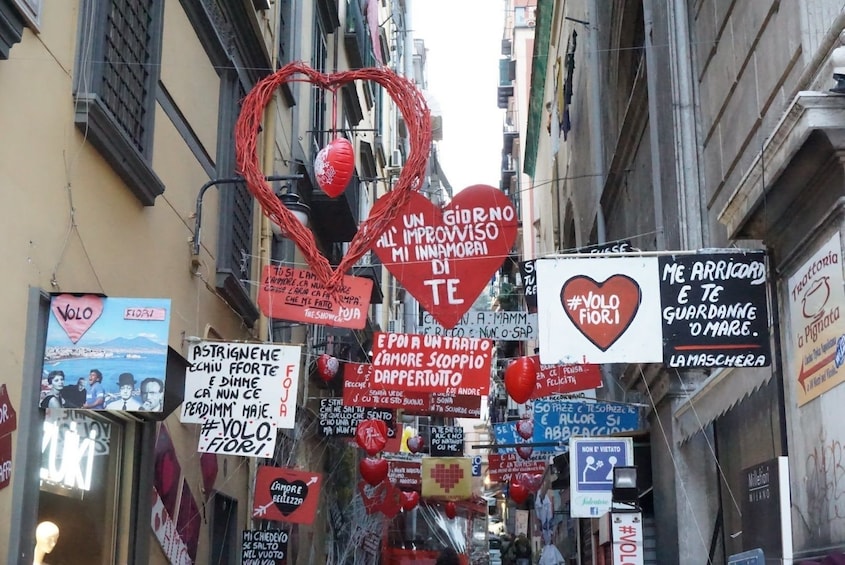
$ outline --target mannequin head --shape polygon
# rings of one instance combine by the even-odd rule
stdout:
[[[59,528],[55,523],[48,521],[44,521],[39,523],[36,529],[36,543],[35,547],[36,559],[45,554],[49,553],[54,549],[59,537]]]

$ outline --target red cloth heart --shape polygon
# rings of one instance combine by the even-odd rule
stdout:
[[[383,450],[388,440],[388,434],[387,427],[384,421],[376,419],[362,420],[357,426],[355,436],[357,445],[365,450],[368,455],[372,456]]]
[[[446,328],[454,327],[471,306],[510,253],[517,234],[517,214],[509,197],[495,187],[484,185],[473,185],[458,192],[447,207],[442,209],[417,192],[410,195],[409,202],[391,222],[384,234],[376,243],[374,250],[384,265],[435,319]],[[373,212],[384,209],[393,203],[382,197],[374,205]]]
[[[409,511],[416,507],[419,501],[420,496],[418,492],[414,491],[404,492],[404,490],[401,494],[401,500],[402,510]]]
[[[354,151],[351,143],[346,138],[336,138],[320,150],[315,160],[314,170],[317,183],[328,196],[335,198],[344,192],[354,172]]]
[[[422,450],[424,445],[424,438],[420,436],[414,436],[407,439],[407,445],[410,452],[415,454]]]
[[[363,459],[359,463],[359,470],[362,477],[370,486],[375,486],[381,483],[388,475],[389,465],[387,459],[368,457]]]
[[[582,275],[574,276],[565,282],[560,293],[560,300],[566,314],[572,322],[586,338],[602,351],[607,351],[621,336],[632,322],[638,310],[642,297],[641,289],[636,281],[625,275],[617,274],[600,283],[587,276]]]
[[[537,384],[538,368],[532,357],[521,357],[511,361],[505,370],[504,381],[506,391],[514,401],[520,404],[524,403],[529,400]]]
[[[517,421],[516,426],[516,431],[520,437],[526,440],[533,438],[534,422],[530,419],[524,418]]]
[[[512,478],[509,484],[509,495],[512,500],[518,504],[522,504],[526,500],[530,493],[528,488],[516,478]]]
[[[342,284],[344,276],[373,245],[408,201],[410,195],[422,187],[432,138],[430,112],[422,93],[411,80],[396,74],[387,67],[357,69],[326,75],[301,62],[292,62],[257,83],[244,99],[235,132],[237,168],[246,182],[248,188],[261,206],[264,214],[280,227],[283,235],[295,242],[318,280],[330,289],[338,289]],[[334,269],[318,248],[311,230],[302,225],[291,212],[284,207],[267,182],[258,155],[258,133],[262,126],[266,107],[275,96],[277,87],[292,80],[308,82],[318,87],[335,92],[343,86],[356,80],[373,81],[384,87],[396,104],[408,129],[411,144],[408,158],[392,190],[380,200],[385,200],[385,209],[378,213],[371,212],[369,217],[361,223],[344,256]]]
[[[339,369],[339,363],[338,359],[330,355],[324,353],[324,354],[319,355],[316,361],[316,366],[318,374],[323,381],[328,382],[332,380],[336,375]]]

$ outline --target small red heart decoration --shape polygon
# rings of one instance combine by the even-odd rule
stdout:
[[[381,483],[388,475],[389,466],[388,461],[382,458],[366,457],[359,462],[359,470],[362,477],[370,486],[375,486]]]
[[[516,212],[509,197],[496,188],[486,185],[473,185],[458,192],[447,206],[442,209],[419,193],[411,194],[408,202],[393,219],[382,237],[376,242],[374,250],[384,265],[435,319],[446,328],[453,328],[472,305],[509,254],[517,234],[518,221]],[[373,207],[373,213],[392,204],[381,197]]]
[[[524,403],[531,398],[537,383],[538,368],[532,357],[521,357],[511,361],[505,370],[504,381],[505,387],[507,392],[514,401],[520,404]]]
[[[323,381],[328,382],[332,380],[336,375],[339,369],[339,363],[338,359],[330,355],[324,353],[324,354],[319,355],[316,361],[316,366],[318,374]]]
[[[51,311],[59,324],[73,343],[77,343],[81,338],[101,315],[104,307],[102,296],[92,295],[75,296],[68,294],[62,294],[53,297],[51,301]]]
[[[344,192],[354,172],[354,151],[351,142],[345,138],[340,138],[335,139],[319,151],[314,163],[314,172],[317,183],[328,196],[335,198]]]
[[[424,443],[424,438],[420,436],[414,436],[407,439],[407,445],[410,452],[415,454],[419,452],[423,449]]]
[[[405,492],[403,491],[400,496],[401,496],[401,501],[402,509],[406,511],[410,511],[416,507],[419,501],[420,496],[418,492],[414,491]]]
[[[357,445],[365,450],[369,456],[373,456],[383,450],[387,442],[388,436],[387,426],[384,421],[376,419],[362,420],[357,426],[355,436]]]
[[[522,459],[529,459],[533,452],[533,446],[519,446],[515,448],[517,453]]]
[[[445,504],[444,510],[446,515],[449,519],[455,519],[457,512],[456,504],[452,501],[450,501]]]
[[[512,500],[518,504],[522,504],[526,500],[530,493],[527,487],[517,479],[513,477],[509,484],[509,495]]]
[[[562,287],[560,294],[560,300],[566,314],[570,320],[586,338],[602,351],[607,351],[622,335],[634,319],[642,298],[641,290],[637,282],[628,276],[616,274],[599,283],[587,276],[581,275],[575,276],[567,280]]]
[[[317,279],[329,289],[337,289],[342,285],[344,276],[360,258],[370,250],[408,201],[410,196],[423,186],[432,138],[430,111],[422,93],[411,80],[398,75],[386,67],[357,69],[326,75],[297,60],[286,65],[257,83],[244,99],[235,132],[237,169],[243,177],[251,194],[256,198],[266,216],[280,227],[283,235],[295,242]],[[356,80],[373,81],[382,86],[395,102],[405,122],[410,140],[409,156],[392,190],[379,200],[385,200],[384,209],[378,213],[371,212],[368,218],[361,223],[344,256],[334,269],[318,248],[312,231],[301,224],[281,202],[267,182],[258,155],[258,134],[263,124],[266,107],[275,98],[277,87],[292,80],[309,83],[334,93],[343,86]]]
[[[544,474],[540,473],[527,473],[523,472],[516,475],[516,478],[520,484],[524,485],[530,492],[536,492],[542,484]]]
[[[516,424],[516,431],[520,437],[526,440],[531,439],[533,436],[534,424],[533,420],[524,418],[519,420]]]

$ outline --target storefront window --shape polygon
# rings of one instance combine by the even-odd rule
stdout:
[[[116,515],[121,489],[121,464],[127,424],[92,411],[60,410],[48,410],[42,422],[40,485],[37,523],[51,522],[57,526],[59,534],[55,545],[44,559],[45,563],[94,564],[118,562],[121,543],[117,534],[119,522]]]

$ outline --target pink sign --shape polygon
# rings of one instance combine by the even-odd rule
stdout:
[[[373,389],[398,390],[405,392],[432,392],[456,395],[485,395],[489,392],[491,363],[493,347],[492,340],[484,339],[426,335],[376,332],[373,339],[373,372],[371,379]]]
[[[102,296],[88,294],[80,296],[68,294],[62,294],[53,297],[51,301],[51,312],[72,342],[76,343],[90,328],[101,315],[104,307]]]
[[[458,192],[447,207],[441,209],[417,191],[412,193],[408,204],[392,222],[376,243],[374,250],[384,265],[438,322],[447,329],[454,327],[480,294],[492,276],[510,253],[517,234],[518,217],[510,199],[500,190],[488,185],[473,185]],[[383,198],[376,202],[373,210],[379,209],[387,199]]]
[[[337,296],[327,291],[325,286],[311,271],[289,267],[268,265],[264,267],[258,294],[258,303],[261,310],[268,317],[308,323],[355,329],[362,329],[366,323],[373,282],[370,278],[347,276],[343,276],[343,285]]]
[[[595,364],[540,365],[539,356],[532,357],[540,370],[537,379],[537,384],[531,398],[533,399],[546,397],[555,394],[567,394],[584,390],[598,388],[602,386],[600,366]]]

